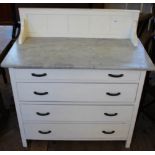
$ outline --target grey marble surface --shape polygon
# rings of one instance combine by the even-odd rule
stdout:
[[[74,38],[27,38],[24,43],[25,44],[20,45],[17,43],[15,43],[3,61],[1,65],[2,67],[13,68],[40,68],[63,69],[117,69],[138,70],[155,70],[155,66],[152,63],[149,57],[143,47],[140,41],[137,47],[134,47],[130,41],[131,40],[117,39],[96,39]]]

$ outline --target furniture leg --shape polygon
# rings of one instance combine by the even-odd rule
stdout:
[[[27,147],[28,145],[27,144],[27,140],[22,138],[22,143],[23,147]]]
[[[125,142],[125,148],[130,148],[131,142],[131,138],[129,139]]]

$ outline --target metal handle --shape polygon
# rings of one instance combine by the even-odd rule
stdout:
[[[38,92],[34,91],[33,93],[37,95],[47,95],[49,93],[47,92]]]
[[[115,78],[119,78],[124,76],[124,74],[108,74],[108,76]]]
[[[119,114],[117,113],[104,113],[104,115],[109,116],[115,116]]]
[[[30,75],[37,77],[42,77],[47,76],[47,73],[39,74],[33,73]]]
[[[45,113],[36,112],[37,115],[42,116],[46,116],[50,114],[49,112]]]
[[[39,130],[38,132],[41,134],[47,134],[51,133],[51,130],[47,131],[43,131]]]
[[[114,129],[113,131],[102,131],[102,133],[107,134],[111,134],[115,133]]]
[[[120,92],[116,93],[112,93],[108,92],[106,94],[110,96],[119,96],[121,93]]]

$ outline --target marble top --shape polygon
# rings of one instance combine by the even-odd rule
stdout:
[[[1,65],[2,67],[13,68],[40,68],[63,69],[113,69],[142,70],[155,70],[155,67],[149,57],[140,41],[139,42],[137,47],[134,47],[130,41],[125,39],[99,39],[77,38],[27,38],[24,43],[25,44],[20,45],[16,42],[11,49],[3,61]]]

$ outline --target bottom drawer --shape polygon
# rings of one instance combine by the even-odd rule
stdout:
[[[46,140],[92,140],[94,139],[99,140],[125,140],[127,136],[129,128],[129,125],[125,124],[25,124],[25,131],[26,137],[27,139]]]

